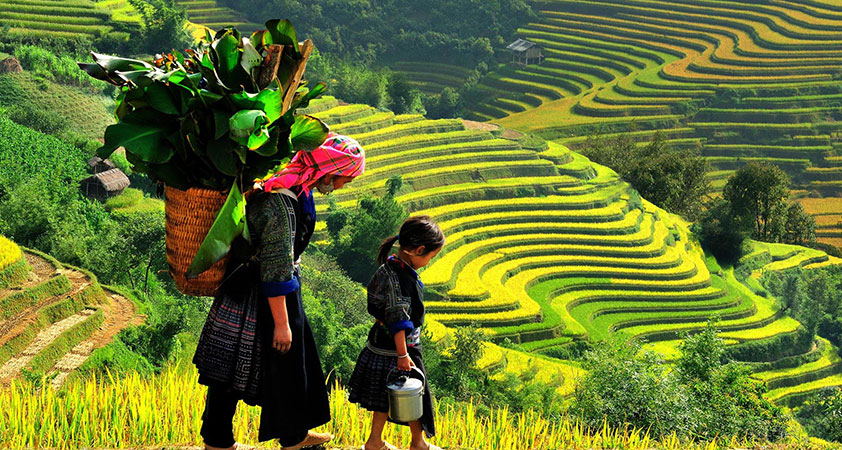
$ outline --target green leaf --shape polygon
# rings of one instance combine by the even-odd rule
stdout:
[[[227,138],[224,137],[210,142],[207,147],[207,155],[210,160],[219,171],[226,175],[233,176],[237,175],[237,156],[233,150],[238,144]]]
[[[146,89],[146,93],[148,97],[150,106],[163,113],[173,115],[180,115],[180,110],[176,102],[167,86],[161,83],[151,83]]]
[[[246,221],[246,201],[235,180],[232,186],[227,199],[218,214],[213,224],[193,260],[186,274],[187,278],[195,278],[225,256],[230,250],[231,244],[236,237],[243,234]]]
[[[266,115],[271,123],[281,117],[283,108],[283,94],[280,89],[271,89],[267,88],[256,94],[244,92],[233,94],[230,97],[234,104],[241,109],[262,110]],[[278,86],[276,81],[274,81],[274,86]]]
[[[173,146],[168,142],[167,138],[173,131],[173,126],[178,124],[172,121],[168,124],[161,118],[162,114],[152,109],[149,108],[133,111],[125,116],[119,123],[111,125],[105,131],[105,145],[98,150],[98,155],[109,154],[122,145],[127,151],[135,155],[139,160],[150,163],[165,163],[173,156]]]
[[[269,131],[268,129],[269,121],[265,113],[260,110],[243,110],[232,115],[229,121],[230,133],[231,139],[240,144],[247,146],[250,150],[254,150],[260,147],[268,141],[269,137]]]
[[[326,139],[330,128],[322,121],[314,117],[306,115],[300,115],[295,117],[295,123],[291,126],[290,139],[294,151],[310,151],[320,146]]]
[[[245,75],[240,65],[241,51],[239,47],[239,41],[232,33],[227,33],[213,42],[212,47],[216,53],[217,65],[216,72],[225,85],[231,88],[235,88],[245,83]]]
[[[290,108],[293,111],[299,108],[306,108],[311,100],[319,96],[326,91],[327,87],[326,83],[320,82],[310,90],[293,101]]]
[[[230,128],[229,122],[230,118],[230,114],[213,108],[214,128],[214,139],[219,139],[227,133],[229,132]]]
[[[271,42],[266,42],[266,38],[264,35],[264,44],[280,44],[292,46],[295,54],[299,59],[301,55],[296,32],[294,27],[290,21],[285,19],[283,20],[274,19],[265,23],[268,33],[271,38]]]
[[[154,66],[150,64],[140,60],[119,57],[100,54],[92,52],[91,54],[98,65],[108,73],[112,73],[118,71],[124,72],[147,69],[148,70],[154,70]]]

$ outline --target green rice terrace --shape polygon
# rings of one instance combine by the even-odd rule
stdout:
[[[93,351],[108,344],[121,329],[142,323],[143,317],[137,314],[135,304],[116,288],[101,285],[93,274],[86,270],[62,264],[48,255],[33,250],[21,248],[6,238],[0,237],[0,304],[3,310],[0,314],[0,384],[5,384],[27,372],[47,374],[53,387],[60,387],[69,375],[86,362]]]
[[[127,38],[129,32],[137,30],[140,25],[140,17],[127,0],[106,0],[102,1],[82,0],[0,0],[0,27],[8,27],[9,35],[28,36],[43,36],[67,38],[85,37],[94,38],[109,35],[118,39]]]
[[[714,190],[721,190],[728,175],[751,160],[774,162],[789,174],[795,187],[835,200],[837,213],[842,213],[842,173],[839,111],[842,101],[839,84],[842,41],[842,10],[834,1],[764,2],[631,0],[611,1],[540,0],[531,3],[540,18],[520,28],[517,36],[540,44],[547,59],[540,65],[505,64],[484,78],[479,86],[488,92],[487,100],[474,106],[467,118],[488,121],[525,132],[534,132],[574,149],[583,144],[586,136],[597,132],[608,134],[636,130],[638,139],[649,140],[658,129],[670,145],[698,147],[712,165],[711,179]],[[839,233],[821,237],[821,241],[839,243]]]
[[[769,381],[769,398],[793,406],[808,393],[826,386],[842,386],[842,365],[835,349],[826,340],[805,340],[802,324],[785,315],[757,282],[760,273],[799,266],[808,269],[833,264],[842,264],[842,260],[803,247],[758,243],[743,262],[758,267],[751,276],[739,281],[733,267],[719,267],[690,236],[687,222],[641,199],[613,172],[554,142],[542,148],[524,148],[518,140],[504,139],[501,130],[488,131],[457,119],[427,120],[420,116],[380,113],[365,105],[345,105],[329,97],[312,104],[308,112],[329,122],[335,131],[354,135],[366,147],[369,171],[335,197],[339,205],[352,207],[363,192],[383,193],[387,177],[400,173],[405,183],[397,199],[415,214],[429,214],[439,221],[449,240],[444,252],[421,274],[431,298],[426,303],[437,334],[447,333],[448,327],[477,323],[497,344],[506,339],[519,344],[524,353],[490,344],[481,364],[492,370],[522,370],[536,360],[542,377],[557,380],[560,392],[571,393],[575,376],[582,372],[576,363],[552,358],[577,340],[605,338],[612,331],[648,341],[647,347],[674,357],[681,332],[701,329],[713,315],[721,318],[719,326],[732,354],[756,367],[757,377]],[[777,341],[789,347],[778,360],[757,360],[749,345]],[[329,205],[323,203],[317,208],[324,212]]]

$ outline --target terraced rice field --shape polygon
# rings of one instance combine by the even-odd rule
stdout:
[[[57,115],[67,120],[69,128],[91,139],[101,139],[104,134],[105,128],[114,121],[112,112],[114,101],[102,95],[93,95],[70,86],[66,86],[39,78],[27,72],[0,74],[0,107],[10,107],[14,106],[29,107],[40,110],[53,112]]]
[[[816,222],[816,233],[818,241],[830,244],[842,248],[842,200],[835,198],[803,198],[798,200],[804,208],[806,212],[812,215]]]
[[[507,339],[521,346],[517,351],[489,344],[480,365],[500,376],[507,371],[518,373],[533,364],[540,369],[537,376],[557,384],[560,392],[568,394],[581,370],[574,364],[554,358],[577,340],[603,338],[614,331],[649,341],[649,346],[673,356],[681,333],[701,329],[709,318],[719,315],[721,335],[734,350],[746,343],[787,338],[801,329],[800,323],[780,313],[774,298],[755,293],[756,279],[739,282],[732,268],[722,268],[707,259],[690,234],[686,222],[635,196],[629,186],[608,168],[597,165],[557,142],[537,150],[524,149],[518,141],[503,138],[500,130],[491,131],[468,128],[459,120],[426,120],[415,116],[409,123],[360,105],[339,105],[333,98],[314,103],[309,111],[341,129],[360,122],[368,125],[365,132],[353,135],[366,147],[368,171],[334,198],[340,206],[352,207],[361,193],[384,193],[386,178],[400,173],[405,183],[397,199],[414,213],[435,216],[448,237],[448,247],[420,274],[426,286],[428,316],[438,335],[447,335],[449,327],[477,324],[498,344]],[[751,258],[762,258],[765,270],[783,270],[796,266],[811,267],[842,263],[820,252],[799,247],[758,244]],[[837,365],[826,366],[789,367],[792,373],[770,373],[764,375],[780,378],[775,386],[805,389],[804,385],[826,378],[832,382]],[[793,354],[814,351],[808,347],[792,349]],[[328,205],[319,203],[316,210],[324,213]],[[804,375],[816,368],[822,376]],[[316,228],[323,239],[325,228]]]
[[[433,94],[439,94],[445,86],[457,89],[463,85],[471,70],[458,66],[438,63],[405,61],[388,64],[391,69],[407,78],[411,84],[423,92]]]
[[[842,94],[838,80],[842,45],[842,11],[830,4],[805,1],[765,4],[730,1],[604,0],[539,0],[532,3],[539,16],[535,22],[520,27],[518,36],[541,44],[547,60],[542,64],[526,66],[505,64],[480,81],[489,97],[475,105],[467,118],[493,122],[518,131],[535,132],[562,143],[598,132],[605,134],[633,131],[688,129],[682,140],[670,141],[667,145],[696,147],[711,161],[714,194],[720,192],[727,178],[724,174],[755,160],[777,164],[791,176],[794,188],[809,190],[842,203],[842,145],[840,138]],[[840,236],[822,234],[823,241],[838,243]]]
[[[23,250],[5,238],[0,237],[0,339],[0,383],[5,384],[18,377],[25,371],[50,376],[54,387],[59,387],[71,372],[81,366],[94,350],[108,344],[118,332],[127,326],[140,323],[143,318],[136,314],[134,303],[126,297],[100,285],[94,275],[86,271],[61,264],[53,258],[32,250]]]
[[[110,35],[116,38],[127,38],[130,31],[137,30],[140,24],[136,11],[124,0],[93,1],[89,0],[0,0],[0,26],[7,27],[9,35],[26,36],[45,36],[69,38],[83,37],[94,38]]]
[[[250,33],[258,29],[264,28],[262,24],[256,24],[251,22],[242,14],[230,8],[220,5],[215,0],[176,0],[175,3],[185,9],[191,22],[205,26],[213,30],[231,26],[238,28],[242,32],[246,32]]]

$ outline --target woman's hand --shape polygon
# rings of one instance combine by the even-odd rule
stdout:
[[[274,329],[273,340],[272,347],[282,353],[285,353],[289,351],[291,347],[292,336],[290,327],[288,323],[284,323],[280,324],[276,323]]]
[[[397,357],[397,366],[398,370],[402,371],[407,372],[411,371],[415,364],[409,356],[404,357]]]

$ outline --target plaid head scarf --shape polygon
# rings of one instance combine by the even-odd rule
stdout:
[[[322,145],[311,151],[299,151],[282,171],[273,175],[267,179],[255,183],[255,189],[261,188],[266,191],[284,188],[289,189],[295,186],[300,186],[302,195],[309,195],[309,185],[324,176],[330,174],[341,176],[357,177],[364,172],[365,160],[364,151],[358,142],[350,137],[331,132]]]

